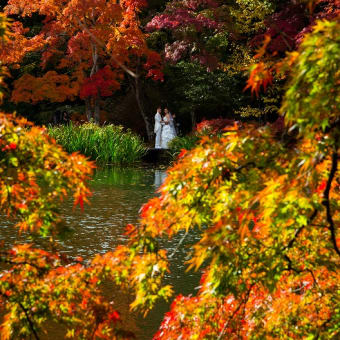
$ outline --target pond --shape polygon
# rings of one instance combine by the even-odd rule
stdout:
[[[90,205],[85,206],[84,211],[73,209],[72,202],[67,200],[61,207],[61,212],[68,226],[72,228],[72,232],[62,243],[64,253],[90,258],[96,254],[111,251],[118,245],[127,241],[123,231],[128,223],[138,224],[138,212],[142,205],[157,194],[157,189],[165,178],[167,173],[163,170],[148,167],[128,168],[107,168],[97,170],[91,183],[91,187],[93,195],[90,200]],[[170,303],[160,302],[145,318],[135,313],[130,313],[128,306],[132,301],[132,297],[125,295],[120,292],[114,292],[115,288],[108,284],[107,294],[114,298],[116,308],[122,312],[122,318],[129,329],[134,331],[138,340],[149,340],[157,330],[162,320],[164,314],[169,308]],[[172,258],[171,271],[167,279],[174,287],[175,293],[186,295],[194,293],[199,281],[199,273],[186,273],[184,264],[185,258],[185,245],[194,241],[199,237],[198,232],[188,236]],[[7,219],[3,218],[0,221],[0,239],[10,243],[15,241],[18,236],[9,225]],[[60,327],[49,325],[47,340],[60,340],[62,337],[60,333]],[[178,237],[165,244],[170,254],[176,248],[183,235],[178,235]]]

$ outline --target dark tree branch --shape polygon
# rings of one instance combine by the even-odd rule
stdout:
[[[34,325],[32,321],[29,316],[27,309],[26,310],[24,306],[23,306],[21,302],[18,303],[20,307],[24,312],[27,320],[29,324],[30,328],[36,339],[36,340],[40,340],[40,339],[34,327]]]
[[[297,269],[293,267],[292,262],[292,261],[289,257],[288,255],[284,255],[284,257],[287,261],[288,263],[288,267],[285,269],[283,270],[291,271],[295,271],[293,272],[300,274],[298,273],[302,273],[302,271]]]
[[[238,165],[239,164],[234,162],[237,167],[231,170],[238,173],[242,170],[246,168],[248,171],[248,168],[255,168],[261,170],[267,169],[267,166],[265,165],[259,165],[256,163],[257,159],[250,161],[241,165],[239,165]],[[266,161],[266,164],[269,164],[274,161],[277,157],[276,153],[275,155],[268,157]]]
[[[283,250],[286,250],[292,248],[293,245],[296,240],[302,231],[305,227],[305,225],[303,225],[296,231],[294,236],[289,242],[287,246],[285,246]],[[309,223],[308,221],[307,225],[310,225],[317,215],[318,212],[316,208],[313,212],[313,213],[309,219]]]
[[[332,319],[332,317],[329,318],[323,322],[323,324],[319,327],[318,332],[315,336],[314,340],[315,338],[315,340],[320,339],[320,337],[322,329],[325,329],[327,325]]]
[[[149,120],[149,118],[145,111],[143,102],[142,97],[142,88],[140,82],[139,76],[135,76],[137,77],[133,77],[129,78],[131,79],[130,85],[131,83],[131,88],[135,96],[136,101],[141,115],[144,121],[146,130],[148,137],[148,141],[152,141],[153,130],[152,129]],[[138,58],[137,63],[135,75],[139,74],[138,70],[140,62],[140,58]]]
[[[326,187],[324,193],[323,197],[324,195],[323,205],[326,207],[327,221],[329,225],[329,228],[331,232],[331,239],[335,250],[338,255],[340,256],[340,251],[337,244],[336,239],[336,234],[335,227],[333,219],[331,212],[330,203],[330,193],[332,182],[334,178],[337,171],[338,157],[338,155],[337,150],[334,150],[332,157],[332,164],[329,176]]]
[[[290,259],[288,255],[284,255],[285,258],[288,262],[288,267],[283,270],[288,271],[292,271],[298,274],[300,274],[304,272],[307,272],[311,274],[313,281],[315,286],[319,288],[320,291],[320,287],[317,281],[313,271],[310,269],[301,270],[294,268],[292,264],[292,260]],[[322,293],[321,293],[322,295],[324,294]]]
[[[43,274],[49,270],[45,268],[44,268],[32,263],[24,261],[20,262],[17,262],[9,260],[3,256],[4,257],[0,257],[0,264],[1,262],[3,263],[15,266],[19,266],[28,265],[36,269],[37,269],[40,274]]]
[[[307,269],[307,270],[311,275],[313,279],[314,283],[314,285],[318,287],[320,290],[320,286],[319,286],[313,271],[311,269]],[[323,293],[322,294],[323,296]]]
[[[248,302],[251,291],[254,285],[253,283],[249,288],[247,292],[246,296],[239,304],[232,314],[225,323],[223,328],[220,333],[217,339],[217,340],[221,340],[230,322],[239,311],[243,305],[244,307],[244,309],[247,302]]]
[[[21,302],[18,302],[18,304],[25,314],[25,316],[28,322],[30,328],[36,340],[40,340],[40,339],[34,327],[34,325],[28,314],[28,312],[22,304]],[[8,300],[8,296],[7,296],[1,292],[0,291],[0,295],[7,300]]]

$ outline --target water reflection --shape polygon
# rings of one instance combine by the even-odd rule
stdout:
[[[167,175],[166,171],[162,170],[155,169],[155,176],[154,184],[156,188],[159,188],[164,182],[167,176]]]
[[[61,206],[61,212],[66,224],[72,231],[61,243],[64,252],[70,255],[75,255],[90,258],[96,254],[111,251],[118,245],[127,241],[124,234],[125,226],[129,223],[138,224],[138,213],[141,206],[154,196],[157,189],[164,181],[167,173],[161,169],[155,169],[144,167],[139,168],[107,168],[97,170],[91,183],[93,195],[90,200],[90,205],[85,207],[83,213],[79,208],[73,209],[72,201],[66,201]],[[108,296],[113,299],[119,310],[123,312],[123,317],[127,321],[126,325],[135,331],[138,340],[149,340],[158,328],[164,314],[170,308],[168,303],[160,302],[145,319],[129,312],[128,306],[132,298],[119,292],[111,285],[106,288]],[[186,257],[186,249],[188,245],[196,241],[198,237],[197,233],[188,234],[171,261],[171,271],[166,280],[174,286],[175,293],[189,294],[194,292],[194,288],[198,285],[198,274],[186,273],[184,264]],[[15,243],[18,239],[18,235],[13,229],[11,224],[6,217],[0,215],[0,241],[4,240],[6,244]],[[184,235],[178,235],[171,240],[163,241],[162,245],[171,253],[175,250]],[[58,340],[63,339],[56,327],[48,331],[48,340]],[[25,241],[23,235],[21,241]]]

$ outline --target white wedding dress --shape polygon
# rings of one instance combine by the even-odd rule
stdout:
[[[168,145],[172,139],[174,139],[176,136],[174,129],[172,126],[171,121],[172,120],[164,116],[163,120],[165,123],[169,123],[163,125],[161,137],[161,148],[168,149]]]

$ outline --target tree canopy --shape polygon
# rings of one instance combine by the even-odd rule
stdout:
[[[101,97],[109,96],[120,87],[119,81],[123,77],[125,72],[133,76],[138,60],[142,58],[148,76],[157,79],[161,79],[162,75],[158,68],[159,59],[157,53],[149,50],[146,45],[143,33],[140,29],[137,13],[146,5],[144,1],[47,1],[43,2],[37,1],[30,2],[18,0],[10,0],[5,7],[6,14],[22,20],[38,15],[41,23],[32,27],[25,27],[21,21],[15,21],[11,26],[12,33],[9,40],[3,43],[0,57],[4,65],[13,68],[20,67],[24,57],[31,53],[38,53],[39,59],[39,71],[35,74],[25,73],[14,81],[14,89],[11,96],[13,102],[22,102],[37,103],[42,101],[61,102],[68,100],[73,100],[79,96],[86,100],[87,115],[88,119],[94,118],[98,123],[100,111],[99,101]],[[110,81],[104,81],[105,75],[109,77]]]
[[[2,339],[39,339],[47,319],[66,324],[66,337],[81,339],[127,339],[134,336],[122,326],[120,314],[113,301],[106,301],[101,288],[106,279],[124,289],[134,290],[135,297],[130,309],[148,312],[159,299],[170,299],[174,289],[164,278],[170,267],[169,262],[188,234],[198,230],[201,238],[187,247],[189,270],[199,270],[202,275],[197,294],[175,298],[154,339],[338,339],[340,334],[340,230],[340,182],[339,171],[340,127],[339,119],[340,99],[340,25],[337,1],[301,1],[303,10],[310,9],[313,14],[303,26],[308,33],[301,35],[298,10],[291,13],[289,8],[275,12],[276,1],[271,2],[266,13],[262,7],[268,2],[246,1],[234,1],[235,13],[228,7],[228,17],[238,14],[237,28],[250,37],[260,24],[267,35],[263,36],[246,86],[258,94],[277,79],[285,81],[283,100],[279,110],[280,118],[274,124],[230,123],[218,134],[208,131],[192,151],[182,150],[177,161],[168,171],[168,176],[158,195],[142,207],[140,225],[127,225],[128,243],[86,261],[79,257],[66,257],[60,249],[58,241],[63,229],[58,212],[58,202],[69,194],[73,195],[74,203],[82,208],[90,194],[87,183],[95,166],[79,154],[68,155],[47,134],[44,128],[36,127],[22,118],[2,113],[0,117],[0,211],[13,220],[15,226],[31,235],[31,244],[3,244],[0,253],[0,297],[1,319],[0,334]],[[226,9],[220,1],[170,1],[160,19],[168,23],[166,29],[200,29],[202,22],[205,29],[210,29],[214,14]],[[43,11],[52,15],[60,2],[23,2],[9,1],[12,11]],[[242,6],[251,5],[259,11],[243,28]],[[182,239],[170,255],[162,246],[162,240],[170,239],[179,234]],[[5,36],[8,21],[0,15],[1,44],[12,44],[11,35]],[[123,1],[124,13],[139,8],[140,1]],[[278,24],[284,14],[293,22],[290,33]],[[42,36],[36,35],[32,39],[22,36],[22,44],[38,43]],[[107,69],[96,81],[112,80]],[[76,4],[74,20],[77,24],[77,10],[84,10],[76,0],[68,5]],[[15,22],[11,33],[16,34]],[[88,30],[88,23],[82,23]]]

